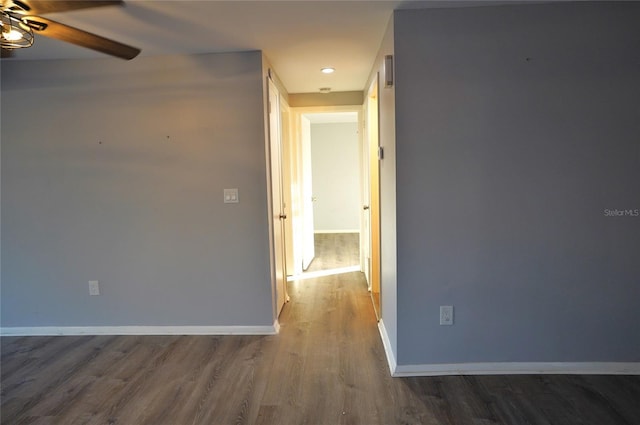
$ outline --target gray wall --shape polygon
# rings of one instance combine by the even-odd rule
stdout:
[[[359,232],[360,224],[360,182],[358,124],[354,123],[311,123],[311,146],[313,194],[315,198],[313,214],[315,231],[336,232]]]
[[[2,326],[195,325],[272,325],[273,317],[269,256],[262,61],[261,52],[227,54],[142,58],[127,62],[112,59],[34,62],[2,61]],[[223,188],[239,188],[240,204],[223,204]],[[99,279],[103,295],[89,298],[87,281]]]
[[[640,209],[640,25],[640,3],[597,4],[577,3],[410,11],[395,13],[397,162],[398,314],[398,364],[475,362],[640,361],[640,216],[606,217],[605,209]],[[455,305],[455,326],[438,326],[439,305]]]

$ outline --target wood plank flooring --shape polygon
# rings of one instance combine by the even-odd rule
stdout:
[[[547,425],[640,425],[640,376],[452,376],[446,377],[390,378],[370,299],[362,274],[353,273],[289,282],[290,301],[281,315],[281,334],[270,336],[97,336],[75,337],[2,337],[1,380],[1,424],[42,424],[207,425],[215,424],[298,425],[374,425],[378,424],[475,425],[512,424]]]
[[[359,245],[359,233],[316,233],[314,236],[314,242],[315,256],[309,267],[306,271],[311,272],[352,266],[360,264]]]

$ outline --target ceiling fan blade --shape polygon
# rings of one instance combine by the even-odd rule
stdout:
[[[32,28],[36,33],[98,51],[121,58],[129,60],[134,58],[140,53],[140,49],[117,42],[85,31],[72,27],[44,18],[37,16],[23,16],[22,21]]]
[[[13,50],[9,49],[0,49],[0,58],[8,58],[13,56]]]
[[[48,0],[8,0],[3,3],[12,3],[29,14],[43,14],[69,11],[106,6],[116,6],[124,4],[122,0]]]

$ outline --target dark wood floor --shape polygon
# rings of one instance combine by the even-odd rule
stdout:
[[[556,425],[640,425],[640,376],[519,376],[390,378],[370,300],[361,273],[354,273],[290,282],[291,301],[281,314],[281,334],[270,336],[106,336],[82,337],[22,337],[2,338],[1,424],[89,424],[160,425],[229,424],[324,425],[347,424],[450,424],[473,425],[507,424]]]

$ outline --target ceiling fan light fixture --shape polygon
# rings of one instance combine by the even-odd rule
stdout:
[[[17,41],[23,38],[23,34],[20,32],[12,29],[8,32],[3,32],[2,35],[3,38],[8,41]]]
[[[34,39],[32,30],[19,19],[4,11],[0,11],[1,22],[2,28],[1,27],[0,44],[1,48],[6,49],[13,49],[24,48],[32,46]]]

